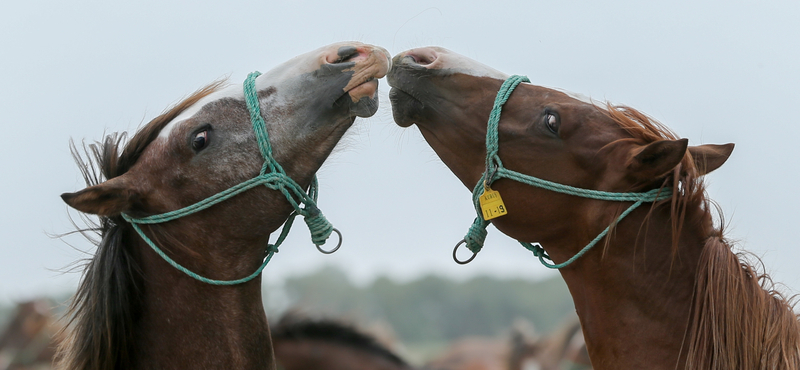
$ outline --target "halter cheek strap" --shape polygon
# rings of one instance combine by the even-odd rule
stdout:
[[[341,246],[342,240],[341,234],[324,216],[316,205],[318,194],[318,182],[315,175],[308,192],[287,175],[282,167],[273,157],[265,122],[261,114],[255,83],[260,72],[250,73],[244,83],[244,96],[258,144],[264,163],[259,175],[189,206],[171,212],[140,218],[134,218],[122,213],[122,216],[154,251],[171,265],[189,276],[202,282],[214,285],[233,285],[250,281],[260,274],[289,233],[295,216],[302,215],[311,233],[312,241],[320,251],[327,254],[335,252]],[[199,275],[180,265],[164,253],[142,230],[139,225],[163,223],[198,212],[260,185],[281,192],[294,209],[293,213],[288,217],[276,242],[267,245],[265,258],[261,266],[249,276],[234,280],[214,280]],[[339,237],[338,245],[331,250],[327,251],[320,248],[334,231]]]
[[[515,75],[507,79],[502,85],[496,97],[487,125],[486,147],[487,154],[485,171],[473,190],[472,196],[477,215],[464,239],[454,246],[453,257],[458,264],[465,264],[471,262],[482,248],[487,234],[488,221],[484,219],[479,200],[484,191],[496,180],[500,178],[506,178],[529,185],[560,193],[592,199],[621,202],[635,202],[617,217],[612,224],[616,224],[638,207],[644,203],[665,200],[671,198],[671,188],[654,189],[646,192],[636,193],[618,193],[578,188],[549,181],[506,169],[503,165],[498,153],[499,148],[498,139],[498,126],[503,106],[507,101],[516,87],[523,82],[530,82],[527,77]],[[532,252],[544,266],[553,269],[558,269],[568,266],[587,252],[609,233],[611,226],[608,226],[576,254],[563,263],[555,264],[540,244],[519,241],[521,245]],[[466,244],[467,248],[474,253],[468,260],[462,261],[456,258],[456,251],[462,244]]]

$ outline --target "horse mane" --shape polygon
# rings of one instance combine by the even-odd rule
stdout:
[[[757,272],[756,268],[748,262],[745,253],[731,253],[729,243],[719,237],[710,237],[706,241],[699,263],[691,321],[687,369],[800,369],[800,323],[793,309],[792,299],[787,299],[775,289],[775,285],[767,274]]]
[[[651,210],[664,206],[669,205],[671,217],[672,244],[673,252],[677,253],[679,237],[688,215],[691,222],[696,222],[703,226],[703,233],[713,233],[713,226],[711,215],[708,211],[709,202],[706,197],[705,185],[691,154],[687,151],[685,156],[674,170],[664,178],[661,184],[661,188],[670,187],[672,191],[671,198],[663,201],[655,202]],[[607,106],[599,109],[636,139],[646,144],[661,140],[678,140],[679,136],[663,124],[641,112],[629,107],[606,104]]]
[[[136,333],[134,328],[139,316],[143,284],[143,277],[136,258],[138,252],[130,247],[131,227],[120,216],[100,217],[96,220],[81,215],[88,227],[80,227],[75,223],[77,231],[97,247],[93,256],[83,262],[83,274],[77,290],[64,317],[66,321],[61,333],[64,339],[58,346],[57,369],[78,370],[120,369],[128,367],[135,358],[131,350]],[[103,141],[83,146],[83,156],[72,140],[70,144],[71,152],[87,185],[92,186],[125,173],[133,166],[144,151],[166,125],[186,109],[204,97],[221,88],[224,81],[217,81],[199,90],[149,122],[128,141],[126,132],[107,134]]]
[[[405,367],[409,366],[405,361],[381,344],[375,338],[360,331],[350,325],[331,319],[313,319],[302,317],[296,314],[289,314],[283,316],[271,330],[271,334],[274,342],[283,341],[292,341],[311,340],[331,343],[348,347],[377,355],[397,365]]]
[[[724,237],[722,210],[706,197],[706,189],[689,152],[662,185],[672,187],[672,198],[654,205],[653,209],[669,202],[672,226],[673,251],[677,252],[679,238],[683,225],[688,222],[699,224],[706,239],[698,263],[694,295],[687,332],[688,342],[686,369],[720,370],[725,369],[800,369],[800,322],[794,310],[794,299],[785,297],[776,289],[773,281],[763,270],[763,265],[756,256],[731,251],[733,244]],[[677,136],[662,124],[630,107],[609,105],[603,111],[623,128],[635,137],[647,143],[666,139],[675,140]],[[713,226],[711,212],[714,208],[720,219],[719,226]]]

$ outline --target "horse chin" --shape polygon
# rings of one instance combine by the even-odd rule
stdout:
[[[352,114],[358,117],[364,118],[373,116],[377,112],[379,105],[378,98],[365,98],[360,99],[356,104],[355,102],[351,110]]]
[[[347,95],[349,95],[353,102],[356,103],[360,101],[364,98],[374,99],[377,97],[378,85],[378,80],[372,79],[357,86],[347,91]]]
[[[379,106],[378,93],[378,80],[374,79],[357,86],[346,92],[337,102],[337,104],[348,105],[351,115],[355,117],[372,117],[377,111]]]
[[[398,126],[406,128],[414,124],[416,119],[412,118],[417,116],[424,106],[422,102],[399,88],[394,87],[390,90],[389,97],[391,102],[394,121]]]

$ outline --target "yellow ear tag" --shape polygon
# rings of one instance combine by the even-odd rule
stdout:
[[[498,191],[492,190],[490,187],[486,186],[483,193],[479,198],[479,203],[483,214],[483,218],[487,221],[507,214],[507,210]]]

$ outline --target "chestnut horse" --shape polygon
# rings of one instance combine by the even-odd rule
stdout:
[[[732,152],[733,144],[692,146],[653,119],[627,106],[598,106],[561,92],[531,84],[507,85],[522,81],[445,49],[432,47],[408,50],[395,56],[388,78],[395,122],[404,127],[416,124],[431,147],[462,183],[479,195],[484,188],[500,193],[508,214],[490,220],[499,230],[521,242],[550,266],[560,268],[574,301],[594,369],[800,369],[800,325],[791,303],[775,290],[769,277],[761,273],[740,254],[734,253],[720,226],[715,226],[712,217],[713,204],[707,197],[701,177],[721,166]],[[466,239],[472,252],[480,250],[480,234],[472,228]],[[631,194],[645,200],[635,202],[602,200],[608,195]],[[554,186],[549,189],[531,186],[533,177]],[[589,192],[604,192],[602,199],[585,197]],[[572,195],[551,190],[567,189],[576,190]],[[475,225],[486,226],[486,221],[477,217]],[[492,121],[497,131],[486,129]]]
[[[61,346],[60,369],[276,369],[269,330],[261,296],[260,270],[276,250],[274,245],[268,245],[269,235],[281,226],[293,211],[324,224],[312,198],[317,194],[304,194],[315,181],[315,173],[356,118],[374,115],[377,109],[377,79],[383,77],[389,68],[389,54],[380,47],[351,42],[329,45],[290,60],[263,75],[251,74],[244,85],[225,86],[218,82],[205,87],[148,123],[125,143],[123,135],[109,135],[103,141],[85,149],[89,158],[83,160],[73,145],[73,153],[89,186],[85,190],[61,195],[65,202],[79,211],[99,216],[97,251],[88,262],[71,307],[67,338]],[[174,210],[186,217],[166,218]],[[207,199],[225,200],[213,205]]]

